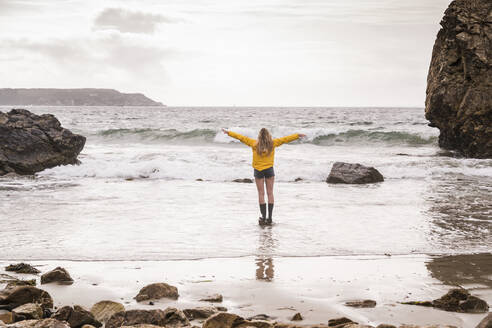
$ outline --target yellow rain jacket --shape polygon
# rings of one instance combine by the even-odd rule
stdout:
[[[281,145],[298,139],[300,135],[296,134],[287,136],[280,138],[273,139],[273,148],[272,152],[268,155],[263,156],[258,154],[256,151],[256,146],[257,142],[256,140],[239,134],[228,130],[228,135],[234,138],[251,147],[253,152],[253,160],[252,165],[256,170],[261,171],[269,168],[274,165],[274,160],[275,148]]]

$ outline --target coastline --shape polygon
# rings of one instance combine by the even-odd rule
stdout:
[[[492,304],[492,273],[489,259],[492,254],[477,254],[439,257],[423,255],[299,257],[248,257],[194,260],[146,261],[28,261],[44,273],[58,266],[66,268],[76,282],[70,286],[50,284],[37,285],[51,294],[57,307],[77,304],[89,308],[95,303],[102,300],[120,301],[128,309],[154,309],[172,306],[180,309],[208,305],[198,300],[210,294],[219,293],[225,297],[221,305],[227,307],[230,312],[245,317],[262,314],[274,317],[276,321],[288,323],[294,313],[300,312],[304,318],[300,325],[326,323],[330,319],[345,316],[362,324],[377,325],[383,323],[397,325],[404,324],[427,325],[433,324],[452,325],[459,327],[475,327],[486,314],[453,313],[431,308],[399,304],[404,301],[431,300],[440,297],[453,287],[450,283],[458,283],[473,294]],[[138,303],[133,299],[141,288],[153,282],[165,282],[178,287],[180,296],[177,301],[162,299],[149,306],[147,302]],[[343,305],[348,300],[372,299],[377,302],[376,308],[353,308]],[[458,276],[460,272],[466,272],[466,280],[456,281],[444,269],[449,266],[453,266],[449,273]],[[14,261],[0,260],[0,266],[4,274],[3,268]],[[23,279],[37,277],[32,275],[12,274]]]

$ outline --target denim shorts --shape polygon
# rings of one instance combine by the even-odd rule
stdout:
[[[268,178],[274,177],[275,175],[273,167],[271,167],[260,171],[254,168],[254,177],[259,179]]]

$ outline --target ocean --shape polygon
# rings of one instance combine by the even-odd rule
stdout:
[[[345,256],[355,255],[462,254],[492,252],[492,160],[466,159],[451,156],[437,146],[438,129],[427,127],[423,108],[353,108],[191,107],[28,107],[33,113],[53,113],[66,128],[88,137],[80,157],[81,165],[56,167],[39,173],[32,177],[0,178],[1,260],[67,260],[84,261],[196,259],[200,258]],[[231,182],[239,178],[253,178],[250,149],[222,133],[221,127],[255,138],[260,127],[268,127],[275,138],[298,132],[308,135],[305,139],[282,146],[276,150],[275,169],[276,173],[274,223],[273,227],[261,228],[257,224],[259,214],[255,184]],[[383,183],[364,185],[329,185],[325,181],[335,161],[354,162],[376,167],[386,179]],[[0,107],[0,111],[8,111],[10,107]]]

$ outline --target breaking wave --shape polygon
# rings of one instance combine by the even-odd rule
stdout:
[[[338,133],[333,133],[316,136],[312,141],[313,144],[320,145],[331,145],[339,143],[376,143],[400,144],[415,145],[424,145],[436,143],[438,137],[434,136],[425,137],[419,134],[400,131],[389,131],[385,132],[379,131],[355,130],[347,130],[349,131]]]

